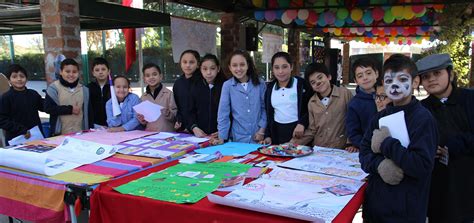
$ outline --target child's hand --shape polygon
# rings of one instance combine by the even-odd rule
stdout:
[[[194,127],[192,130],[195,136],[198,137],[202,138],[203,137],[207,136],[204,131],[197,127]]]
[[[266,138],[258,143],[266,145],[271,145],[272,144],[272,140],[271,137],[266,137]]]
[[[224,140],[219,138],[215,138],[217,139],[212,139],[209,141],[211,145],[219,145],[224,143]]]
[[[181,128],[182,124],[181,122],[175,122],[175,127],[174,125],[175,130],[177,130]]]
[[[359,149],[357,147],[353,146],[349,146],[345,148],[345,150],[351,153],[354,153],[359,151]]]
[[[216,138],[217,140],[218,136],[218,132],[215,132],[211,134],[210,133],[209,138]]]
[[[373,130],[373,134],[371,142],[371,147],[373,152],[376,153],[381,153],[380,148],[381,144],[385,138],[389,137],[391,136],[388,128],[384,126],[383,126],[379,129],[375,129]]]
[[[377,170],[380,176],[385,183],[392,185],[398,185],[404,177],[404,173],[402,169],[395,164],[392,160],[386,158],[381,162],[377,168]]]
[[[108,128],[107,131],[110,132],[121,132],[126,130],[122,127],[110,127],[112,128]]]
[[[81,108],[78,104],[77,102],[73,107],[72,112],[72,114],[77,115],[79,115],[81,111]]]
[[[304,130],[305,130],[304,126],[300,124],[297,124],[297,125],[294,130],[293,133],[293,137],[297,138],[301,138],[304,134]]]
[[[26,139],[29,139],[31,136],[31,134],[28,130],[24,135],[25,140]]]
[[[140,123],[140,124],[145,125],[148,123],[144,118],[144,115],[140,114],[137,114],[137,118]]]
[[[164,115],[164,117],[169,117],[170,113],[171,113],[169,109],[170,108],[163,107],[161,110],[162,115]]]

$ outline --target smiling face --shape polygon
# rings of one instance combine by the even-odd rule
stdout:
[[[374,91],[374,86],[378,77],[378,72],[376,71],[371,67],[364,67],[360,66],[355,69],[355,79],[358,86],[359,86],[365,91],[369,93]]]
[[[197,58],[191,53],[186,53],[181,57],[180,64],[181,68],[183,72],[186,76],[192,76],[198,67],[198,65]]]
[[[385,109],[385,108],[391,101],[391,100],[386,94],[383,86],[378,86],[377,88],[376,86],[375,101],[377,109],[377,111],[381,111],[381,110]]]
[[[60,76],[69,83],[73,83],[78,80],[79,75],[79,71],[77,66],[73,65],[65,65],[61,71]]]
[[[414,82],[411,76],[406,69],[398,72],[392,72],[391,70],[387,70],[384,75],[384,87],[386,95],[393,101],[395,105],[400,104],[400,103],[405,104],[410,101],[414,86]]]
[[[149,68],[144,70],[144,81],[149,87],[154,88],[158,86],[161,82],[162,78],[162,76],[156,67],[151,67]]]
[[[234,77],[238,79],[240,82],[244,83],[248,81],[248,77],[247,72],[248,68],[248,64],[244,56],[240,55],[241,54],[237,54],[233,56],[230,61],[229,69]]]
[[[114,87],[117,98],[119,102],[122,102],[129,93],[130,88],[127,80],[123,78],[116,78],[114,81]]]
[[[331,78],[331,76],[327,76],[326,74],[318,72],[314,72],[316,73],[311,74],[309,78],[310,84],[313,90],[323,96],[329,96],[325,94],[329,92],[330,92],[331,86],[330,82]]]
[[[291,77],[292,67],[284,57],[279,57],[274,59],[272,70],[273,72],[273,74],[278,81],[279,82],[285,82],[289,81],[290,77]]]
[[[10,83],[12,87],[16,90],[20,91],[25,89],[25,87],[27,80],[26,76],[23,72],[19,71],[20,72],[12,72],[10,77],[9,80]]]
[[[220,69],[218,65],[212,60],[207,60],[203,62],[202,63],[200,69],[204,79],[205,79],[208,84],[210,84],[214,83],[214,81]]]

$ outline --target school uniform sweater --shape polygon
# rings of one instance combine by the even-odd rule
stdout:
[[[295,83],[293,82],[297,82],[297,93],[296,97],[297,103],[297,109],[298,119],[297,123],[303,125],[306,129],[309,123],[308,114],[308,103],[310,98],[313,94],[312,90],[308,83],[302,78],[294,76],[288,84],[287,87],[291,87],[291,85]],[[265,93],[265,105],[267,117],[267,125],[265,133],[265,137],[273,137],[275,129],[275,122],[274,117],[275,113],[275,109],[272,105],[272,100],[271,102],[272,94],[273,90],[278,81],[274,80],[268,84]]]
[[[190,96],[187,126],[188,131],[192,133],[192,128],[198,127],[202,130],[207,134],[211,134],[217,132],[217,115],[220,97],[221,92],[223,83],[216,83],[211,89],[208,84],[203,78],[192,85],[190,92],[191,92]]]
[[[124,127],[125,131],[129,131],[137,129],[140,125],[140,124],[136,116],[138,115],[132,107],[140,103],[140,98],[136,94],[130,93],[125,97],[123,102],[119,103],[121,110],[121,114],[114,116],[113,114],[112,99],[109,99],[106,104],[107,120],[107,125],[110,127]]]
[[[430,110],[437,122],[440,135],[438,145],[448,147],[449,157],[448,166],[441,163],[436,160],[432,177],[428,215],[430,222],[444,222],[448,223],[465,221],[469,220],[474,222],[474,112],[474,91],[469,89],[455,88],[445,103],[442,103],[439,99],[432,95],[422,101],[423,105]]]
[[[369,127],[361,143],[359,155],[362,169],[367,173],[369,173],[368,186],[365,193],[365,198],[363,206],[363,218],[371,222],[387,222],[424,223],[427,211],[429,190],[438,136],[436,121],[427,109],[423,107],[419,101],[413,96],[411,101],[408,105],[402,106],[393,106],[389,104],[386,109],[376,114],[370,123]],[[373,130],[379,128],[378,124],[380,118],[393,114],[400,111],[404,111],[404,115],[410,141],[408,148],[403,147],[398,139],[388,137],[382,141],[380,148],[381,153],[377,154],[373,153],[371,147],[371,141],[373,134]],[[377,169],[379,165],[385,158],[390,159],[403,170],[404,176],[400,184],[393,186],[384,182],[378,173]]]
[[[147,87],[145,94],[142,94],[141,101],[147,100],[153,103],[157,104],[170,110],[170,112],[167,116],[163,114],[154,122],[148,122],[146,126],[146,131],[150,131],[161,132],[161,131],[172,132],[174,131],[174,124],[176,120],[177,108],[173,96],[173,92],[169,90],[161,84],[152,93],[149,87]]]
[[[360,149],[360,143],[367,129],[372,118],[377,112],[375,101],[373,97],[375,93],[366,93],[358,86],[356,89],[356,94],[349,103],[345,122],[347,135],[351,144],[356,147]]]
[[[26,134],[28,130],[38,125],[41,131],[42,130],[41,121],[39,117],[38,111],[44,111],[44,101],[36,91],[30,89],[26,89],[22,91],[18,91],[11,87],[7,92],[0,97],[0,128],[6,131],[5,138],[8,141],[20,135]]]
[[[90,82],[87,86],[89,90],[90,95],[91,109],[94,114],[94,123],[99,125],[106,126],[107,126],[106,103],[110,98],[111,96],[110,90],[110,86],[108,83],[106,84],[101,88],[99,84],[97,82],[93,81],[94,82]]]
[[[178,78],[175,82],[173,86],[173,90],[174,100],[176,102],[177,110],[176,121],[182,123],[181,128],[177,130],[183,130],[188,126],[189,106],[188,108],[191,85],[199,79],[198,75],[196,73],[190,78],[186,78],[184,74]]]

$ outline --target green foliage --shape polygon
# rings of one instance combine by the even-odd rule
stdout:
[[[469,4],[451,4],[447,5],[440,18],[440,25],[442,29],[438,38],[440,42],[432,49],[424,53],[424,56],[437,53],[448,53],[452,58],[454,67],[454,71],[458,79],[458,85],[465,87],[469,84],[469,66],[471,58],[469,55],[469,51],[471,44],[472,37],[471,39],[470,27],[474,26],[474,18],[469,15],[465,16],[464,13]]]
[[[45,67],[44,60],[44,55],[42,54],[38,54],[26,53],[28,54],[16,55],[15,54],[14,63],[19,64],[25,68],[27,70],[28,74],[28,79],[31,80],[44,80]],[[11,63],[10,56],[1,56],[0,54],[0,72],[4,72]]]

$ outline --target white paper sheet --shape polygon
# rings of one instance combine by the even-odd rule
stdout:
[[[19,150],[15,150],[15,147],[8,149],[0,149],[0,165],[32,172],[50,176],[58,174],[75,168],[87,164],[93,163],[106,158],[114,154],[115,150],[113,146],[105,145],[73,138],[67,137],[61,145],[50,151],[39,153],[39,152]]]
[[[24,144],[24,143],[36,140],[40,140],[45,138],[44,137],[41,132],[38,126],[35,126],[29,130],[31,136],[27,139],[23,136],[25,135],[20,135],[8,141],[9,145],[13,146],[14,145]]]
[[[313,149],[314,150],[313,154],[304,157],[294,158],[290,160],[283,163],[278,164],[278,166],[324,174],[331,175],[353,179],[360,180],[364,179],[367,175],[361,168],[360,161],[359,163],[358,153],[350,153],[346,151],[341,149],[337,149],[320,147],[315,146]]]
[[[191,136],[190,137],[180,138],[180,140],[188,142],[196,143],[200,143],[205,142],[210,140],[207,138],[202,138]]]
[[[144,115],[145,120],[148,122],[153,122],[157,120],[161,115],[161,110],[163,107],[157,104],[151,102],[147,100],[146,100],[133,107],[136,113]]]
[[[164,132],[160,132],[160,133],[152,135],[147,136],[144,138],[155,139],[165,139],[178,136],[180,135],[177,133]]]
[[[404,111],[401,111],[396,113],[383,117],[379,119],[379,128],[383,126],[387,127],[390,131],[391,137],[398,139],[400,141],[401,145],[407,148],[410,142],[404,115]]]

